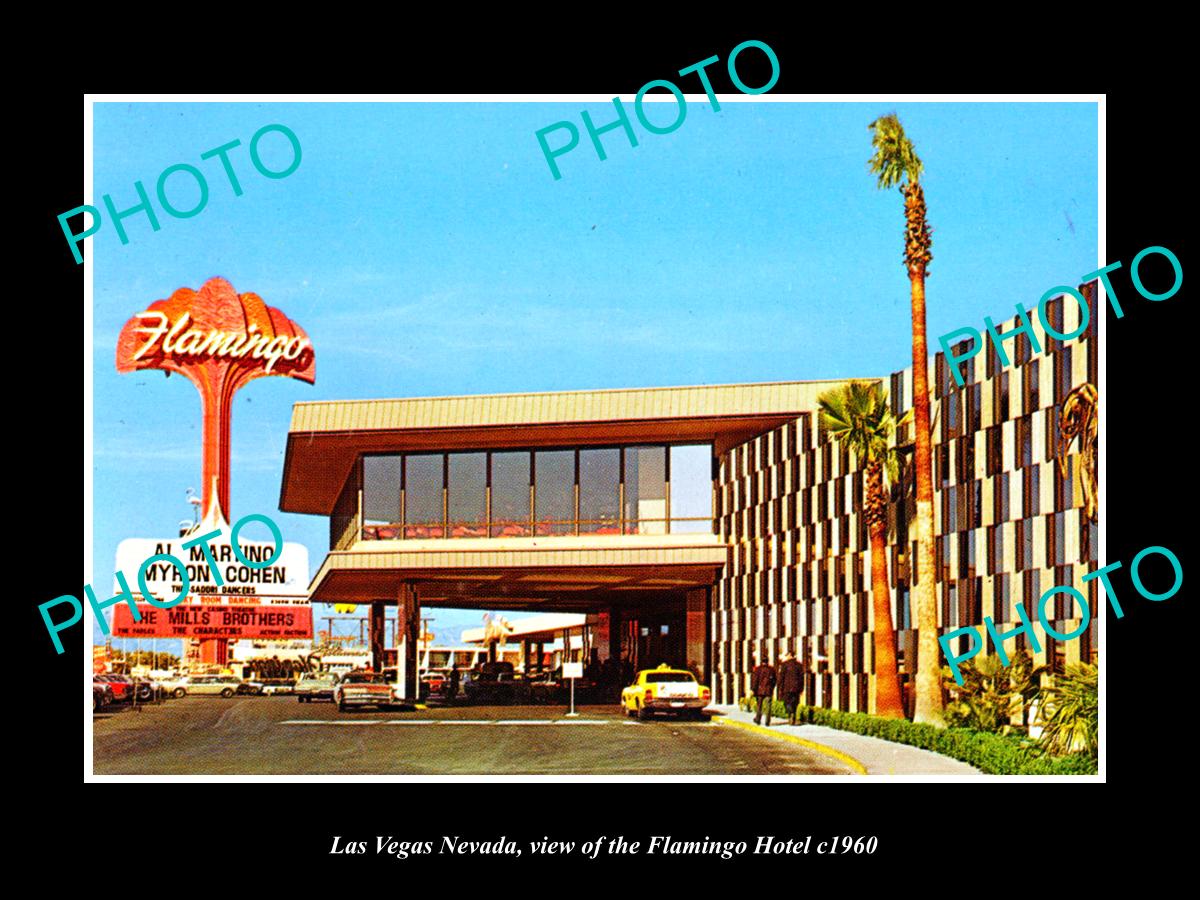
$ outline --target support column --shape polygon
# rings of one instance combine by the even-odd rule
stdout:
[[[397,662],[405,701],[414,702],[419,698],[418,689],[418,643],[420,635],[420,607],[415,588],[406,582],[401,585],[398,598],[397,629],[399,640],[397,651]]]
[[[706,587],[688,591],[686,596],[685,639],[686,646],[685,653],[687,667],[693,671],[701,683],[707,683],[710,669],[710,644],[707,633],[707,627],[709,619],[709,592]]]
[[[375,672],[381,672],[384,667],[384,651],[386,640],[385,617],[385,606],[382,600],[371,601],[369,622],[370,634],[371,669]]]
[[[621,637],[622,625],[619,611],[613,606],[608,609],[608,652],[609,658],[619,663],[621,659]]]

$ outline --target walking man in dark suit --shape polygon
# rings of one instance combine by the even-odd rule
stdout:
[[[766,712],[766,727],[770,726],[772,711],[773,694],[776,681],[776,674],[774,669],[759,657],[755,657],[756,666],[752,673],[752,688],[756,701],[755,725],[760,724],[765,704]]]
[[[803,669],[792,652],[787,652],[778,668],[778,689],[784,703],[790,725],[795,725],[799,698],[803,690],[804,676]]]

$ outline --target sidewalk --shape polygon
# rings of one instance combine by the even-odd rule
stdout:
[[[768,738],[787,736],[820,745],[834,751],[834,755],[848,757],[859,764],[855,768],[861,773],[865,768],[865,774],[885,776],[941,775],[968,776],[982,774],[968,764],[925,750],[854,733],[811,724],[791,726],[783,719],[773,718],[770,729],[753,725],[753,715],[735,706],[712,706],[718,713],[712,720],[726,726],[747,728]]]

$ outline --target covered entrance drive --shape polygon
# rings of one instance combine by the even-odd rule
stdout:
[[[385,608],[399,606],[399,659],[410,697],[415,695],[416,646],[422,606],[587,614],[588,654],[632,665],[686,664],[705,682],[712,681],[713,586],[728,583],[733,559],[730,544],[741,541],[745,526],[725,515],[736,497],[719,489],[720,466],[730,449],[791,422],[816,406],[816,396],[830,383],[810,382],[299,403],[294,406],[281,487],[280,510],[330,517],[330,551],[309,589],[312,602],[368,604],[372,611],[375,665],[383,661]],[[750,496],[783,489],[743,472],[737,490]],[[741,624],[725,618],[722,640],[739,640]],[[721,520],[733,526],[719,535]]]
[[[385,607],[398,606],[398,662],[406,696],[416,697],[417,646],[422,607],[444,607],[580,613],[588,615],[583,661],[612,659],[636,667],[664,663],[691,668],[701,680],[707,680],[710,665],[708,647],[709,589],[726,560],[727,548],[712,534],[594,538],[562,537],[531,541],[402,541],[384,546],[372,543],[329,554],[313,582],[312,602],[369,604],[371,611],[372,658],[377,669],[383,666]]]

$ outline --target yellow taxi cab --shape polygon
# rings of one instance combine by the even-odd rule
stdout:
[[[643,721],[656,712],[664,712],[686,715],[700,716],[703,709],[709,705],[711,697],[710,689],[698,683],[694,675],[689,671],[672,668],[664,664],[654,669],[639,670],[632,685],[623,689],[621,696],[621,706],[627,716],[635,716]]]

